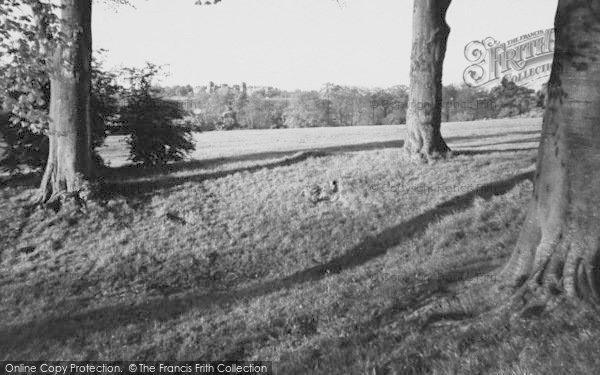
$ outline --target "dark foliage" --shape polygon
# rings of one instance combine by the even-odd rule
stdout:
[[[152,87],[152,81],[160,70],[155,66],[149,63],[144,69],[125,69],[130,87],[124,92],[124,105],[120,112],[120,119],[124,132],[129,133],[128,143],[130,150],[130,158],[133,162],[148,165],[160,165],[172,161],[182,160],[187,152],[194,150],[194,145],[191,139],[191,133],[188,126],[181,124],[184,112],[179,102],[162,99]]]
[[[0,170],[12,173],[20,171],[23,166],[33,169],[39,169],[45,167],[49,149],[48,138],[41,129],[28,125],[27,119],[12,113],[0,113]],[[104,71],[98,62],[94,61],[92,73],[92,90],[91,97],[92,119],[92,138],[93,158],[98,165],[102,165],[102,160],[95,150],[103,144],[107,134],[107,126],[115,123],[119,105],[119,95],[123,88],[116,83],[116,75],[111,72]],[[50,83],[46,79],[43,89],[43,99],[34,109],[47,113],[50,100]],[[22,93],[11,93],[10,97],[18,98]]]
[[[34,132],[31,128],[22,126],[20,123],[15,124],[11,121],[12,115],[8,113],[2,113],[0,116],[0,170],[12,173],[19,172],[23,164],[34,169],[42,167],[45,165],[48,153],[48,138],[42,134]]]

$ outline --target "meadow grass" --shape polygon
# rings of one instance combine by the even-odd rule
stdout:
[[[28,210],[24,204],[35,191],[36,176],[7,181],[0,190],[0,301],[0,359],[130,359],[273,360],[283,374],[589,374],[600,368],[599,324],[595,316],[552,317],[506,322],[492,321],[462,329],[439,323],[467,320],[478,314],[477,309],[458,311],[427,321],[412,317],[416,310],[454,294],[474,280],[491,278],[513,249],[532,191],[532,170],[540,124],[538,119],[451,124],[444,126],[444,134],[457,155],[430,165],[416,165],[402,162],[402,127],[381,127],[204,133],[197,136],[201,146],[191,160],[158,169],[139,170],[125,165],[105,171],[105,196],[82,212],[67,209],[58,213]],[[301,196],[302,187],[313,183],[324,184],[334,179],[341,183],[341,199],[314,204]],[[118,140],[112,139],[103,155],[118,160]]]

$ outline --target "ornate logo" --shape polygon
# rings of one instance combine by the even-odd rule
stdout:
[[[541,85],[540,82],[547,79],[550,75],[554,51],[555,38],[553,29],[541,30],[518,37],[502,43],[491,37],[486,38],[480,41],[473,41],[465,47],[465,56],[471,64],[463,73],[464,82],[471,87],[480,87],[493,84],[505,77],[510,80],[521,85],[528,86]]]

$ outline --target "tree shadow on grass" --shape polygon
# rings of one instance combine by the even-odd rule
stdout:
[[[445,139],[447,143],[485,139],[502,138],[517,136],[541,136],[541,130],[528,130],[526,131],[518,131],[503,133],[496,133],[487,135],[485,134],[474,134],[466,136],[454,136],[446,137]]]
[[[305,160],[312,157],[321,157],[337,153],[365,151],[381,149],[403,148],[404,140],[393,140],[395,141],[377,142],[287,151],[254,153],[228,157],[206,159],[175,163],[154,167],[141,167],[137,165],[128,165],[115,168],[105,167],[100,170],[100,174],[105,183],[101,192],[101,198],[109,198],[115,195],[123,195],[129,197],[139,194],[146,194],[157,190],[166,189],[188,182],[201,181],[221,178],[241,172],[255,172],[262,169],[270,169],[283,166],[288,166]],[[29,188],[34,188],[38,186],[41,180],[41,172],[32,172],[4,177],[0,177],[0,188],[7,187],[14,188],[18,187]],[[215,172],[192,173],[196,170],[211,168],[215,168],[223,164],[248,161],[258,161],[270,161],[247,167]],[[182,173],[193,172],[189,175],[174,177],[168,174]]]
[[[402,148],[404,144],[404,140],[391,140],[393,141],[374,142],[324,147],[310,148],[287,151],[264,152],[239,155],[235,156],[206,159],[200,161],[204,167],[221,164],[225,162],[257,161],[262,160],[284,157],[292,155],[299,152],[318,152],[332,154],[339,153],[365,151],[378,150],[397,148]]]
[[[9,188],[33,188],[38,187],[41,181],[41,174],[38,172],[28,172],[30,173],[19,174],[3,177],[0,178],[0,188],[8,187]]]
[[[468,147],[487,147],[494,146],[509,145],[513,145],[525,143],[539,143],[540,139],[540,137],[534,137],[532,138],[521,139],[515,140],[506,140],[501,142],[491,143],[487,143],[475,146],[468,145],[470,146]]]
[[[199,182],[222,178],[238,173],[246,172],[251,173],[264,169],[270,169],[292,165],[308,159],[327,156],[337,153],[362,151],[391,148],[401,148],[404,142],[400,140],[381,142],[308,149],[303,151],[279,152],[270,152],[242,155],[229,158],[219,158],[170,164],[159,168],[141,168],[134,166],[128,166],[112,169],[106,169],[104,174],[107,181],[103,187],[103,196],[107,198],[116,194],[129,197],[147,194],[158,190],[169,189],[190,182]],[[195,173],[194,171],[224,163],[246,161],[258,161],[271,159],[275,157],[280,157],[279,159],[246,167],[220,171]],[[169,174],[185,173],[181,176],[173,176]]]
[[[340,272],[360,266],[377,257],[384,255],[388,250],[425,231],[429,225],[454,212],[468,208],[476,197],[488,199],[496,195],[504,194],[523,181],[533,178],[533,172],[518,174],[511,178],[486,184],[476,189],[451,199],[398,225],[386,229],[375,236],[368,236],[345,254],[326,263],[304,270],[283,278],[270,281],[257,285],[228,292],[206,293],[192,293],[148,301],[137,305],[119,304],[64,316],[48,318],[23,324],[0,328],[0,352],[11,352],[30,349],[37,346],[44,347],[49,344],[48,341],[63,342],[77,337],[84,338],[95,332],[108,331],[131,324],[136,324],[170,320],[190,311],[218,306],[226,306],[232,303],[248,300],[290,288],[306,282],[319,280],[328,275]]]
[[[190,182],[199,182],[217,179],[244,172],[251,173],[266,169],[271,169],[288,166],[304,161],[310,158],[317,158],[327,156],[327,154],[322,152],[302,152],[268,163],[255,165],[247,167],[213,172],[193,173],[189,175],[175,176],[164,174],[138,179],[125,180],[121,182],[110,182],[103,184],[102,191],[102,198],[109,198],[115,195],[121,195],[127,197],[143,198],[143,196],[156,191],[168,189]]]
[[[363,151],[393,148],[400,148],[404,145],[404,140],[393,140],[395,141],[376,142],[336,146],[297,149],[286,151],[274,151],[244,154],[240,155],[205,159],[173,163],[162,166],[143,168],[136,165],[130,165],[114,168],[106,168],[104,174],[107,178],[138,177],[151,176],[157,174],[173,173],[218,166],[224,163],[230,163],[248,161],[257,161],[289,157],[299,153],[333,153]]]
[[[453,155],[460,156],[469,156],[486,155],[498,153],[515,153],[527,151],[536,151],[539,149],[537,148],[523,148],[501,149],[467,149],[452,151]]]

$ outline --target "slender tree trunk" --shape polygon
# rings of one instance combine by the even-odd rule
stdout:
[[[413,39],[411,60],[409,103],[407,113],[407,138],[405,144],[405,150],[412,159],[426,160],[446,155],[450,150],[440,133],[442,102],[442,74],[448,36],[450,29],[445,20],[446,12],[452,0],[414,0],[413,23]]]
[[[375,114],[376,108],[374,107],[372,107],[372,123],[373,125],[377,125],[376,120],[376,116],[375,118],[376,112]]]
[[[519,288],[519,300],[544,306],[549,302],[561,300],[562,295],[596,303],[600,302],[600,89],[600,14],[591,9],[587,0],[560,0],[555,23],[556,31],[556,46],[554,63],[548,89],[548,104],[544,117],[534,193],[526,221],[515,249],[501,276],[508,280],[511,286]]]
[[[40,188],[42,202],[47,202],[56,198],[65,193],[77,193],[81,190],[90,188],[88,182],[91,177],[91,122],[90,105],[92,33],[91,26],[91,16],[92,4],[91,0],[62,0],[61,28],[70,44],[60,44],[55,53],[51,78],[50,116],[51,122],[48,134],[50,147],[47,165]]]

